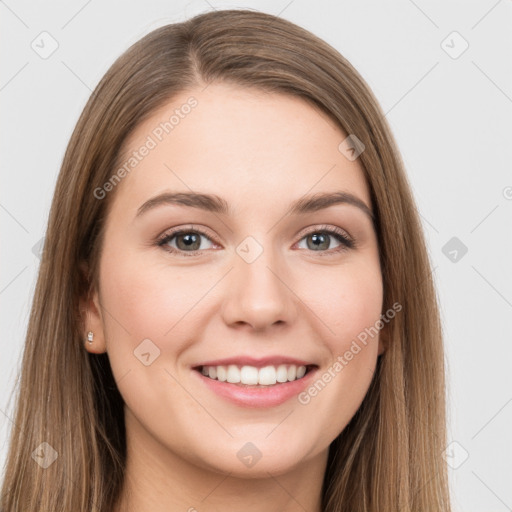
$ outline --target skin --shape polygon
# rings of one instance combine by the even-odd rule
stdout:
[[[377,239],[370,217],[352,204],[340,204],[305,215],[284,215],[290,203],[306,194],[337,191],[351,192],[371,208],[370,195],[360,162],[348,160],[337,148],[346,135],[324,114],[299,98],[218,83],[181,93],[137,128],[127,142],[127,152],[138,149],[159,123],[168,119],[192,94],[199,103],[117,186],[107,221],[99,272],[99,288],[85,304],[88,314],[86,329],[94,332],[94,344],[85,346],[91,353],[107,352],[125,407],[128,455],[127,478],[117,512],[130,510],[158,512],[181,511],[320,511],[321,487],[330,445],[355,414],[368,389],[378,356],[384,349],[383,331],[369,343],[305,406],[295,397],[278,406],[266,408],[240,407],[211,392],[190,368],[199,362],[238,355],[286,355],[317,363],[319,377],[347,350],[358,334],[381,318],[383,288]],[[165,191],[191,191],[221,195],[235,212],[230,216],[177,205],[161,205],[136,218],[137,209],[147,200]],[[172,254],[156,244],[157,237],[175,227],[190,228],[189,223],[206,233],[195,256]],[[333,236],[316,252],[310,238],[323,225],[340,228],[358,243],[355,248],[334,252],[342,244]],[[250,265],[235,250],[247,236],[253,236],[264,250]],[[159,349],[161,354],[146,367],[133,352],[147,338]],[[261,452],[261,458],[252,468],[242,464],[236,453],[249,441]],[[186,252],[176,238],[167,245]]]

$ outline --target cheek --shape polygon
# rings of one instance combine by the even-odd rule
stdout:
[[[323,333],[322,340],[329,355],[328,360],[323,361],[323,369],[318,376],[332,391],[323,394],[317,405],[325,400],[328,407],[335,406],[335,401],[340,400],[348,407],[342,409],[348,416],[355,411],[365,394],[370,383],[377,359],[379,334],[378,324],[382,314],[383,296],[382,278],[379,265],[373,259],[366,261],[362,259],[321,274],[317,274],[314,279],[309,278],[309,282],[314,282],[316,286],[307,288],[309,292],[305,301],[321,320]],[[323,389],[321,382],[316,389]]]
[[[180,343],[184,344],[191,337],[190,326],[198,300],[211,286],[206,275],[204,281],[199,272],[191,267],[187,269],[183,267],[172,270],[164,263],[154,263],[148,258],[144,259],[135,255],[125,254],[122,259],[116,260],[105,251],[101,272],[102,294],[107,341],[110,345],[109,352],[119,358],[121,350],[131,353],[144,339],[151,339],[161,351],[169,351],[169,342],[172,338],[172,350],[177,353],[182,349]]]
[[[362,258],[325,272],[315,274],[316,280],[310,276],[308,280],[316,285],[308,287],[309,293],[305,301],[314,311],[321,320],[321,340],[326,350],[327,356],[310,386],[298,396],[299,402],[304,409],[317,418],[322,418],[312,428],[317,439],[333,439],[345,428],[360,406],[370,386],[378,355],[378,330],[372,329],[379,320],[382,312],[382,278],[379,266],[374,258],[366,260]]]
[[[352,340],[376,323],[379,319],[382,312],[383,296],[382,278],[379,266],[374,264],[355,264],[329,269],[329,272],[318,273],[314,276],[309,276],[308,281],[303,283],[304,291],[302,296],[309,307],[317,314],[325,328],[326,335],[325,340],[329,345],[330,351],[334,356],[348,349]]]

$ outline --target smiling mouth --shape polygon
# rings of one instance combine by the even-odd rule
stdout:
[[[193,368],[207,378],[236,385],[242,387],[251,387],[255,388],[276,386],[301,379],[317,366],[315,365],[297,365],[293,364],[269,365],[261,367],[246,365],[241,366],[232,364],[230,365],[206,366],[206,365]]]

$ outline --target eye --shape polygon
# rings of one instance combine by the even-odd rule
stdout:
[[[179,253],[184,256],[195,256],[199,252],[200,252],[209,248],[202,246],[202,238],[203,238],[211,242],[211,238],[203,231],[195,229],[178,229],[165,234],[157,241],[157,245],[172,253]]]
[[[355,242],[342,229],[334,227],[322,226],[316,228],[305,235],[298,244],[304,240],[306,241],[306,248],[315,252],[327,253],[329,254],[341,252],[355,247]],[[332,249],[331,239],[334,238],[339,244]]]
[[[213,247],[205,247],[202,244],[202,238],[214,245],[215,244],[207,233],[194,227],[188,228],[179,228],[166,233],[157,240],[156,244],[160,247],[169,252],[177,254],[181,256],[196,256],[203,251]],[[345,231],[337,227],[319,226],[302,237],[299,244],[306,239],[306,248],[314,252],[325,253],[328,255],[341,252],[355,247],[355,241],[348,236]],[[332,248],[331,239],[336,239],[338,245]]]

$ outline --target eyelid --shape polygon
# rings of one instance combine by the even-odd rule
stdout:
[[[169,237],[185,232],[195,232],[204,236],[205,236],[213,241],[217,241],[215,235],[209,229],[205,227],[192,224],[181,226],[175,228],[171,228],[163,233],[157,237],[157,242],[164,240]]]
[[[353,238],[348,232],[348,231],[344,229],[334,225],[324,224],[314,224],[314,225],[304,228],[304,230],[299,233],[301,236],[301,240],[305,236],[312,233],[321,232],[334,232],[337,234],[342,235],[348,240],[355,242]]]

